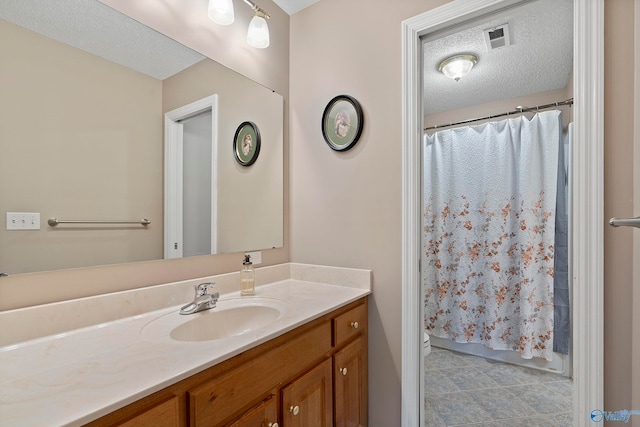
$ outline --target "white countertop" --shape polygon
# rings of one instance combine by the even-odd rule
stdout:
[[[190,316],[175,315],[182,304],[53,335],[0,347],[0,426],[77,426],[87,423],[282,334],[371,293],[370,283],[364,286],[342,286],[291,278],[256,287],[256,297],[277,299],[283,302],[286,307],[281,316],[271,324],[246,334],[212,341],[182,342],[172,340],[155,322],[142,333],[143,328],[155,319],[162,317],[161,321],[169,326],[173,320],[184,323]],[[237,291],[220,296],[220,304],[229,299],[240,298]]]

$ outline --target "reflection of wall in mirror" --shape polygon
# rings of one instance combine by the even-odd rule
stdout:
[[[162,83],[155,79],[0,20],[0,55],[3,59],[0,80],[12,84],[4,85],[0,110],[0,195],[0,212],[15,211],[37,212],[41,214],[42,230],[30,232],[9,232],[0,226],[0,269],[11,274],[64,268],[156,259],[162,258],[162,116],[161,111]],[[46,219],[53,216],[64,219],[140,219],[147,216],[152,222],[148,229],[70,230],[68,226],[52,229],[46,225]]]
[[[218,253],[224,253],[283,246],[283,97],[256,83],[247,83],[246,78],[211,60],[205,60],[163,81],[163,111],[169,111],[213,94],[218,94],[219,115],[218,120],[218,188],[216,192],[218,209],[217,246]],[[261,137],[261,149],[256,162],[247,168],[236,163],[233,151],[233,141],[236,128],[245,121],[252,121],[258,126]]]
[[[178,77],[166,83],[0,20],[0,54],[5,61],[0,69],[0,80],[12,82],[3,93],[0,111],[0,195],[0,211],[40,212],[43,226],[39,232],[8,232],[0,226],[0,270],[11,274],[159,259],[163,258],[163,113],[172,100],[163,102],[163,86],[180,92],[191,101],[201,98],[190,83],[184,90],[174,87]],[[279,140],[278,153],[266,143],[256,165],[222,178],[219,199],[221,229],[219,246],[224,253],[283,246],[282,97],[209,59],[208,72],[203,81],[215,84],[206,95],[219,91],[223,96],[220,107],[234,109],[230,115],[220,117],[224,124],[219,137],[231,142],[235,129],[229,129],[252,115],[262,122],[263,141]],[[64,219],[99,219],[126,220],[148,218],[153,222],[147,227],[95,227],[80,231],[69,226],[47,227],[46,219],[53,216]],[[257,109],[266,98],[277,100],[267,108],[274,116],[260,116]],[[218,173],[235,166],[230,144],[219,147],[232,158]],[[245,223],[243,235],[236,226],[237,219]],[[267,168],[274,168],[279,173],[267,177]],[[194,74],[205,66],[196,64]],[[260,89],[246,89],[247,83]],[[244,206],[247,199],[256,205]],[[262,186],[251,185],[254,179]],[[241,207],[243,214],[233,213]]]

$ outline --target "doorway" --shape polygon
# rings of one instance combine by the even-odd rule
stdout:
[[[571,198],[575,213],[571,229],[574,236],[573,269],[572,275],[573,281],[581,284],[581,290],[573,293],[574,343],[574,372],[582,387],[575,389],[573,416],[574,420],[587,420],[590,409],[602,407],[602,356],[599,350],[602,342],[602,218],[602,158],[598,155],[602,147],[602,75],[603,1],[586,2],[574,1],[574,93],[577,101],[574,107],[575,135],[582,143],[573,147],[575,163],[570,178],[575,187]],[[471,2],[453,2],[403,22],[403,257],[403,317],[402,426],[422,425],[422,411],[424,374],[421,353],[422,327],[419,262],[421,255],[420,245],[421,209],[421,153],[420,147],[422,123],[422,66],[421,37],[479,16],[511,6],[521,2],[508,0],[501,1],[480,0]]]
[[[565,177],[570,164],[572,115],[573,0],[538,0],[514,6],[423,37],[425,134],[423,143],[424,233],[422,268],[425,308],[425,323],[432,345],[486,358],[571,376],[570,355],[570,289],[567,236],[568,220],[567,195],[571,189]],[[467,76],[454,79],[442,74],[439,65],[461,57],[462,52],[477,61]],[[536,293],[535,309],[521,296]],[[445,207],[452,210],[451,216],[435,215]],[[551,248],[548,253],[534,252],[533,247]],[[447,229],[446,237],[436,230]],[[545,274],[533,274],[534,267]],[[455,247],[455,256],[447,255]]]
[[[216,253],[217,245],[217,196],[217,128],[218,106],[217,95],[212,95],[169,112],[165,114],[165,216],[164,251],[165,259]]]

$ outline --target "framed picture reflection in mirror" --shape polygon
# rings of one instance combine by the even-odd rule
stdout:
[[[256,161],[260,151],[261,142],[259,129],[253,122],[245,121],[236,130],[233,143],[234,145],[233,149],[235,157],[239,164],[243,166],[250,166]]]

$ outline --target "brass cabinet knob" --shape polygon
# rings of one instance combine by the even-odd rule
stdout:
[[[276,421],[276,423],[269,423],[267,427],[279,427],[279,425]]]
[[[353,321],[355,322],[351,322],[351,327],[355,329],[358,329],[359,325],[357,321]]]
[[[291,406],[289,410],[291,411],[289,412],[295,416],[298,415],[300,410],[299,406]]]
[[[339,372],[344,376],[346,376],[348,371],[347,370],[346,366],[345,368],[339,369]]]

